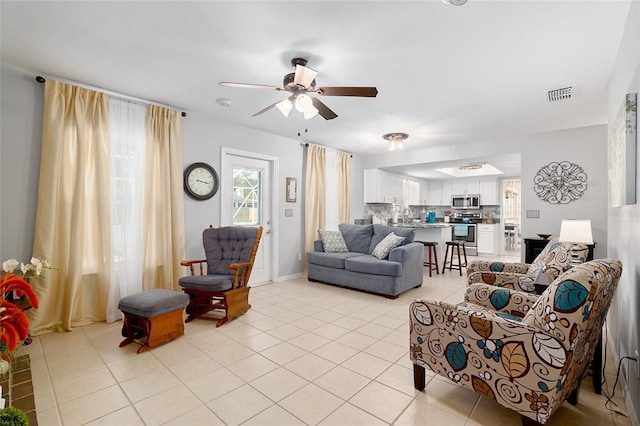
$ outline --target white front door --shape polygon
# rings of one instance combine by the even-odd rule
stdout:
[[[273,222],[274,178],[274,170],[277,166],[277,158],[226,148],[222,148],[221,187],[221,226],[263,226],[263,232],[254,264],[250,280],[251,285],[266,283],[273,280],[273,261],[274,245],[273,232],[274,226]]]

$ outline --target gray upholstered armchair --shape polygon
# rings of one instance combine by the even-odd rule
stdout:
[[[530,292],[535,292],[534,281],[542,271],[548,278],[549,283],[560,275],[569,265],[573,257],[577,257],[582,262],[586,261],[588,253],[587,245],[560,242],[555,238],[550,240],[544,249],[536,258],[532,264],[479,261],[470,263],[467,268],[468,284],[484,283],[502,287]]]
[[[191,275],[180,278],[179,284],[190,298],[186,311],[188,315],[186,323],[213,310],[220,310],[224,313],[224,317],[215,319],[218,327],[228,321],[245,313],[252,306],[247,302],[250,288],[248,284],[254,261],[262,233],[262,227],[231,226],[227,227],[205,229],[203,233],[203,242],[206,259],[200,260],[184,260],[180,265],[190,267]],[[203,264],[207,265],[205,275]],[[198,265],[198,272],[193,266]]]

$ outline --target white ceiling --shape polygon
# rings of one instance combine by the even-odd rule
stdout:
[[[631,1],[505,1],[471,0],[464,6],[449,6],[438,0],[417,1],[303,1],[115,2],[1,1],[1,62],[5,66],[77,82],[176,107],[190,114],[204,115],[287,137],[315,143],[362,155],[380,154],[388,148],[381,135],[391,132],[407,132],[407,150],[493,139],[606,123],[606,91]],[[280,85],[284,75],[292,71],[290,59],[300,56],[309,60],[308,66],[318,71],[317,86],[377,86],[378,98],[326,97],[321,98],[339,117],[328,122],[319,116],[306,122],[294,110],[287,119],[275,108],[255,118],[250,115],[287,96],[274,90],[221,87],[217,82],[228,81]],[[578,94],[571,100],[548,104],[546,90],[576,84]],[[230,98],[232,106],[224,109],[215,99]],[[490,162],[500,169],[499,158]],[[424,164],[413,167],[424,171]],[[513,165],[513,157],[504,160]]]

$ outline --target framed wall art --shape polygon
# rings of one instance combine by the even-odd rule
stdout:
[[[637,204],[636,183],[637,165],[636,161],[637,149],[637,93],[627,94],[612,127],[609,142],[609,177],[611,200],[611,207],[617,207],[630,204]]]
[[[286,202],[295,203],[297,200],[297,179],[292,177],[287,177],[286,180]]]
[[[544,201],[551,204],[567,204],[577,200],[582,196],[587,189],[587,175],[583,168],[578,164],[567,161],[562,161],[558,162],[552,162],[540,168],[534,177],[534,191],[539,198]]]

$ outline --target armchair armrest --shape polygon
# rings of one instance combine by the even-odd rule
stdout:
[[[196,274],[195,275],[194,265],[199,265],[199,275],[204,275],[204,270],[203,265],[207,262],[205,258],[204,260],[182,260],[180,263],[181,266],[189,267],[191,276],[195,276]]]
[[[467,275],[476,272],[506,272],[522,274],[526,274],[528,271],[531,265],[526,263],[508,263],[500,262],[480,261],[476,261],[470,263],[467,267]]]
[[[532,293],[535,293],[534,277],[526,275],[514,273],[496,272],[476,272],[468,275],[468,285],[479,283],[489,284],[495,286],[504,288]]]
[[[252,268],[252,262],[243,262],[241,263],[233,263],[229,265],[230,269],[235,271],[233,283],[233,288],[237,288],[248,287],[248,282]]]
[[[314,251],[317,252],[324,252],[324,248],[323,244],[321,240],[315,240],[314,243]]]
[[[399,262],[404,264],[409,260],[417,258],[422,259],[424,247],[423,244],[414,242],[402,246],[396,247],[391,250],[389,254],[389,260],[392,261]]]
[[[475,272],[468,275],[468,285],[479,283],[489,284],[494,286],[503,287],[511,289],[519,289],[518,284],[520,278],[525,276],[521,274],[498,272],[482,272]]]
[[[464,297],[465,302],[472,303],[497,312],[501,312],[521,318],[531,309],[534,303],[538,300],[538,296],[536,295],[521,291],[498,287],[488,284],[473,284],[467,288]]]

